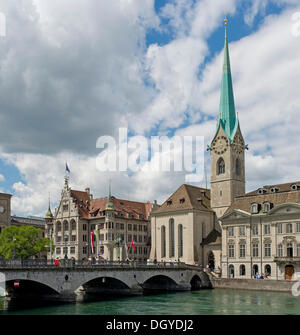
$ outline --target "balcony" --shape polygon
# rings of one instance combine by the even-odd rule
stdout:
[[[284,256],[286,257],[274,257],[274,262],[281,263],[300,263],[300,256],[292,257]]]

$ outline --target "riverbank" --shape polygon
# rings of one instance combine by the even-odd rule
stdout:
[[[221,278],[210,278],[213,288],[239,289],[244,290],[268,291],[283,292],[291,292],[293,286],[297,281],[278,280],[266,279],[243,279]]]

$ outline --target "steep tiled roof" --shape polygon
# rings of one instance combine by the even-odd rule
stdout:
[[[264,186],[256,190],[249,192],[242,196],[236,197],[233,203],[227,210],[224,215],[229,214],[232,210],[237,209],[250,213],[251,211],[251,203],[263,204],[265,202],[269,202],[275,207],[281,204],[286,203],[300,203],[300,189],[296,190],[291,189],[292,185],[300,185],[300,182],[292,182],[290,183]],[[263,194],[259,194],[259,190],[263,190],[261,189],[265,190]],[[276,189],[276,192],[271,192],[271,189]]]
[[[192,210],[194,209],[204,211],[212,211],[210,205],[210,190],[190,185],[183,184],[159,207],[151,212],[154,214],[177,211],[178,210]]]
[[[90,201],[88,193],[86,192],[71,190],[71,195],[75,200],[77,204],[79,211],[79,215],[84,218],[90,219],[92,218],[99,217],[101,212],[105,211],[106,206],[108,202],[108,198],[104,198],[96,199]],[[128,218],[130,214],[133,214],[135,219],[140,219],[141,214],[146,221],[152,208],[152,202],[145,203],[127,200],[112,197],[111,200],[114,206],[114,211],[118,213],[123,213],[124,218]]]

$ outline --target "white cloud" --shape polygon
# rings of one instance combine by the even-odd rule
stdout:
[[[0,175],[0,182],[1,182],[5,181],[5,177],[1,174]]]

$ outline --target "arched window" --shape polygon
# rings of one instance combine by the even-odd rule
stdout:
[[[178,227],[178,258],[183,257],[183,228],[182,224],[179,224]]]
[[[221,158],[220,158],[217,165],[217,174],[224,174],[225,172],[225,163],[223,159]]]
[[[229,278],[234,278],[234,265],[230,264],[232,265],[229,265]]]
[[[254,264],[256,265],[253,265],[253,276],[256,276],[258,273],[258,265]]]
[[[60,232],[61,230],[61,223],[59,220],[56,224],[56,232]]]
[[[170,219],[169,222],[169,256],[170,258],[175,256],[174,239],[174,219]]]
[[[69,223],[66,221],[63,222],[63,227],[64,231],[65,231],[69,230]]]
[[[241,264],[243,265],[240,265],[240,276],[244,276],[245,274],[245,265]]]
[[[269,276],[270,274],[271,276],[271,267],[268,263],[266,266],[265,264],[265,274]]]
[[[166,231],[165,226],[162,226],[161,229],[161,258],[166,257]]]
[[[239,176],[241,171],[240,167],[240,163],[239,159],[236,159],[236,175]]]
[[[72,220],[71,223],[71,227],[72,231],[75,231],[76,229],[76,224],[75,220]]]

